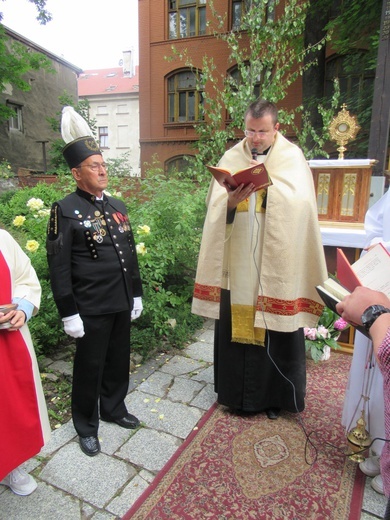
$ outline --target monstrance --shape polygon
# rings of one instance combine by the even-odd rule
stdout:
[[[356,117],[351,115],[346,109],[348,107],[344,103],[338,113],[333,119],[329,126],[329,132],[332,140],[336,141],[339,146],[337,149],[339,153],[338,160],[344,159],[344,153],[346,150],[346,144],[355,138],[360,129]]]

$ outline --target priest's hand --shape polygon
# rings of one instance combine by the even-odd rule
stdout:
[[[249,198],[251,194],[255,192],[255,184],[251,183],[247,185],[242,184],[234,190],[228,191],[228,210],[230,211],[236,208],[239,203]]]

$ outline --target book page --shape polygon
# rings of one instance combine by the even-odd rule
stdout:
[[[378,244],[353,264],[352,263],[352,268],[360,280],[363,285],[371,289],[383,292],[390,298],[390,256],[386,249],[380,244]]]
[[[336,297],[341,301],[346,295],[350,294],[350,292],[334,280],[330,278],[326,280],[323,283],[324,288]]]

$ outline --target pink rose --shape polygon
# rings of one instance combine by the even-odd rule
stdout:
[[[317,338],[317,329],[315,328],[309,328],[305,327],[304,330],[304,334],[307,339],[312,340],[316,340]]]
[[[348,324],[344,319],[340,317],[339,319],[335,321],[334,326],[335,329],[338,330],[344,330],[348,325]]]

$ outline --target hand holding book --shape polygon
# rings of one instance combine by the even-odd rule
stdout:
[[[386,249],[379,243],[351,265],[341,249],[337,248],[337,279],[333,278],[329,278],[323,282],[323,284],[316,287],[318,293],[327,307],[338,313],[336,306],[345,296],[349,295],[354,291],[356,287],[363,286],[382,293],[390,298],[390,256]],[[355,326],[358,330],[367,335],[363,327]]]
[[[260,163],[261,164],[252,165],[233,174],[227,169],[209,165],[206,166],[219,184],[230,191],[235,189],[242,184],[245,186],[251,183],[255,185],[255,191],[273,185],[267,170],[264,164]]]

